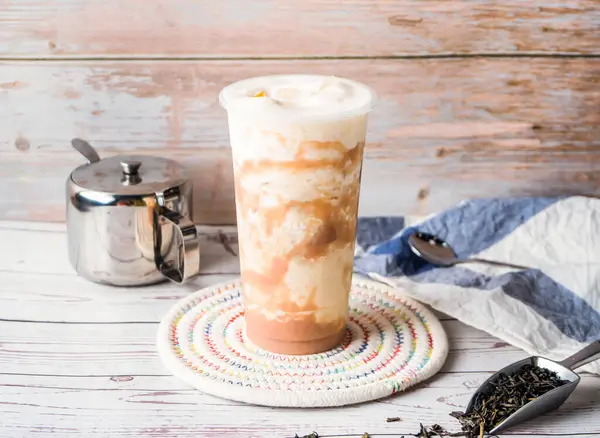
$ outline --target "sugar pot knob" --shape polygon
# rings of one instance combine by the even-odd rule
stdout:
[[[139,170],[142,164],[142,161],[132,160],[124,160],[119,163],[122,169],[123,175],[121,179],[121,182],[126,185],[133,185],[138,184],[142,181],[139,175]]]
[[[133,175],[137,175],[140,168],[142,164],[140,161],[132,160],[124,160],[120,162],[121,166],[124,174],[129,176]]]

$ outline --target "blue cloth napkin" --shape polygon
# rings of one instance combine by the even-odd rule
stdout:
[[[412,297],[467,324],[487,332],[533,355],[540,355],[555,360],[562,360],[600,337],[600,200],[583,197],[483,199],[467,201],[438,214],[409,223],[406,217],[359,217],[354,271],[404,290]],[[532,268],[521,270],[476,264],[465,264],[443,268],[433,266],[413,254],[408,246],[408,236],[415,231],[429,232],[448,242],[460,258],[474,257],[507,262]],[[600,374],[600,360],[578,369]]]

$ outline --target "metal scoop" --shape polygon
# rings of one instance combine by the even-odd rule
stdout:
[[[580,376],[571,370],[573,370],[600,358],[600,340],[596,340],[578,352],[561,362],[557,362],[538,356],[533,356],[505,367],[493,375],[482,384],[472,397],[464,414],[469,414],[473,412],[475,401],[479,394],[487,395],[492,392],[493,383],[497,381],[501,374],[512,374],[525,365],[537,366],[553,371],[562,379],[569,382],[554,389],[529,402],[497,425],[488,433],[493,434],[557,409],[564,403],[574,390],[580,381]]]

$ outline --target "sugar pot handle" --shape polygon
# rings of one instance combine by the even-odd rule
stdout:
[[[154,244],[155,262],[158,270],[166,277],[173,282],[181,284],[197,274],[200,269],[200,250],[199,241],[196,228],[189,216],[181,214],[167,207],[170,202],[177,202],[180,195],[178,190],[171,189],[168,191],[156,193],[157,202],[158,204],[154,222]],[[173,229],[178,241],[175,253],[175,262],[165,260],[161,252],[162,242],[162,232],[161,222],[167,222]]]

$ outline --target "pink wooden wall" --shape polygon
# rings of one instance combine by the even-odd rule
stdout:
[[[233,188],[225,115],[217,101],[217,93],[225,84],[248,76],[286,72],[316,72],[345,76],[369,83],[381,98],[372,115],[364,169],[361,214],[425,214],[470,197],[570,193],[596,195],[600,157],[600,9],[596,0],[493,1],[415,0],[250,0],[0,0],[0,219],[64,220],[64,184],[69,172],[84,160],[70,148],[70,139],[77,136],[89,139],[103,156],[132,152],[176,158],[194,171],[197,223],[234,223]]]

